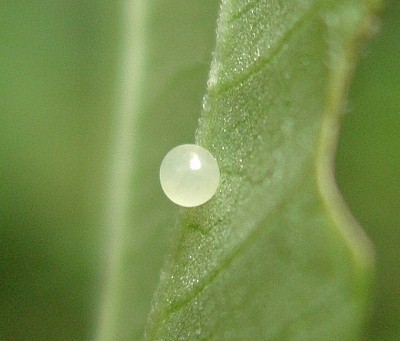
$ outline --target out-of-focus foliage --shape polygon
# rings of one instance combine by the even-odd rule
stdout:
[[[1,1],[0,6],[0,316],[0,340],[77,340],[89,337],[96,309],[98,296],[102,230],[103,193],[102,188],[106,178],[107,159],[106,155],[110,141],[110,126],[117,66],[121,20],[118,2],[78,1],[34,1]]]
[[[337,177],[340,188],[353,213],[364,228],[374,244],[376,249],[377,270],[376,274],[375,303],[372,310],[371,319],[365,334],[365,340],[400,340],[400,267],[399,263],[400,251],[400,24],[400,4],[397,0],[388,2],[380,21],[378,34],[364,50],[351,88],[347,114],[343,123],[337,158]]]
[[[107,195],[108,199],[106,223],[107,229],[105,250],[107,258],[105,284],[101,299],[100,316],[97,327],[96,340],[136,340],[142,337],[150,308],[151,299],[156,288],[171,232],[176,220],[177,209],[163,194],[159,181],[159,166],[165,154],[176,145],[193,141],[211,58],[211,52],[215,39],[215,25],[219,0],[210,0],[205,3],[194,0],[186,0],[183,7],[181,0],[146,0],[126,2],[122,49],[123,53],[116,98],[115,116],[117,125],[113,134],[111,169]]]
[[[164,154],[176,144],[193,141],[211,59],[219,0],[200,3],[196,0],[187,2],[158,0],[140,1],[44,1],[39,3],[15,2],[0,2],[0,234],[0,340],[84,340],[108,334],[98,327],[100,312],[104,307],[105,269],[110,255],[109,242],[115,231],[109,227],[110,186],[128,187],[129,196],[123,204],[130,223],[122,226],[126,248],[117,256],[128,260],[117,275],[133,279],[128,288],[112,288],[125,295],[111,298],[119,311],[107,327],[125,336],[142,334],[169,236],[168,231],[173,227],[177,210],[164,196],[158,183],[158,167]],[[132,103],[120,103],[124,93],[129,91],[122,82],[138,60],[125,61],[126,51],[133,44],[133,55],[139,45],[128,36],[133,24],[142,31],[145,62],[143,66],[146,76],[141,83],[140,113],[131,111],[130,116],[141,116],[136,126],[132,127],[121,121],[121,107]],[[122,156],[129,162],[134,157],[133,175],[111,182],[121,170],[114,167],[117,139],[124,133],[135,134],[134,148]],[[140,26],[131,18],[139,18],[146,26]],[[122,313],[123,309],[129,310],[132,316]]]
[[[125,1],[44,1],[39,2],[19,1],[1,1],[0,6],[0,340],[86,340],[92,338],[101,307],[107,230],[105,218],[112,148],[115,136],[116,108],[125,30]],[[377,286],[374,310],[365,334],[367,340],[398,340],[400,336],[400,306],[399,297],[400,269],[397,264],[400,253],[399,212],[399,167],[400,83],[397,76],[400,71],[399,45],[400,27],[400,8],[397,0],[389,1],[382,22],[381,33],[366,49],[352,87],[348,115],[344,123],[339,148],[337,171],[339,184],[354,213],[375,243],[377,251]],[[218,1],[190,2],[145,0],[149,7],[147,32],[152,53],[153,77],[146,87],[148,112],[164,113],[162,119],[151,124],[142,123],[147,130],[141,137],[141,149],[150,139],[157,150],[139,155],[142,161],[151,154],[150,164],[141,163],[139,169],[148,173],[135,191],[137,196],[151,201],[150,193],[155,193],[165,214],[162,226],[172,227],[176,209],[162,198],[155,176],[157,159],[174,144],[192,140],[205,86],[215,32]],[[160,265],[166,245],[167,230],[158,234],[154,228],[157,248],[148,247],[149,256],[142,262],[143,268],[151,277],[147,283],[143,274],[134,274],[146,285],[145,292],[150,293],[156,286],[154,274]],[[174,65],[191,58],[196,61],[179,74],[173,74]],[[142,317],[136,332],[140,333],[148,313],[147,308],[133,313]],[[140,303],[144,307],[148,306],[150,297],[146,296]],[[166,83],[164,90],[158,87]]]

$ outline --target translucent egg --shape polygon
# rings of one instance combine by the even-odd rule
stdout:
[[[176,147],[169,151],[162,161],[160,169],[160,180],[162,188],[168,198],[175,203],[181,206],[188,207],[195,207],[203,204],[212,198],[218,187],[220,180],[220,173],[217,161],[208,150],[197,145],[189,144],[185,144]]]

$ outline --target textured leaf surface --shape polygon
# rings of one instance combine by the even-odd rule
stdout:
[[[148,339],[228,339],[336,340],[357,338],[364,319],[372,260],[368,242],[344,206],[334,184],[333,161],[339,120],[347,85],[360,38],[367,32],[373,3],[365,1],[309,1],[223,1],[217,30],[217,45],[209,77],[208,90],[203,102],[203,110],[196,141],[214,153],[221,167],[222,181],[217,195],[202,207],[182,210],[175,245],[167,263],[155,301],[147,332]]]

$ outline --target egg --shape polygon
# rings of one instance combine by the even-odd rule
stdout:
[[[211,153],[206,149],[198,145],[192,144],[186,144],[175,147],[167,153],[162,162],[160,168],[160,180],[161,186],[166,196],[174,203],[184,207],[195,207],[203,204],[210,200],[215,194],[220,182],[220,171],[217,161]]]

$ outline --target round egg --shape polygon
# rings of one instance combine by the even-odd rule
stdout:
[[[160,180],[163,191],[170,200],[179,205],[185,207],[195,207],[203,204],[212,198],[218,188],[220,180],[220,173],[217,161],[209,151],[201,146],[190,144],[184,144],[174,148],[166,154],[161,164],[160,171]]]

